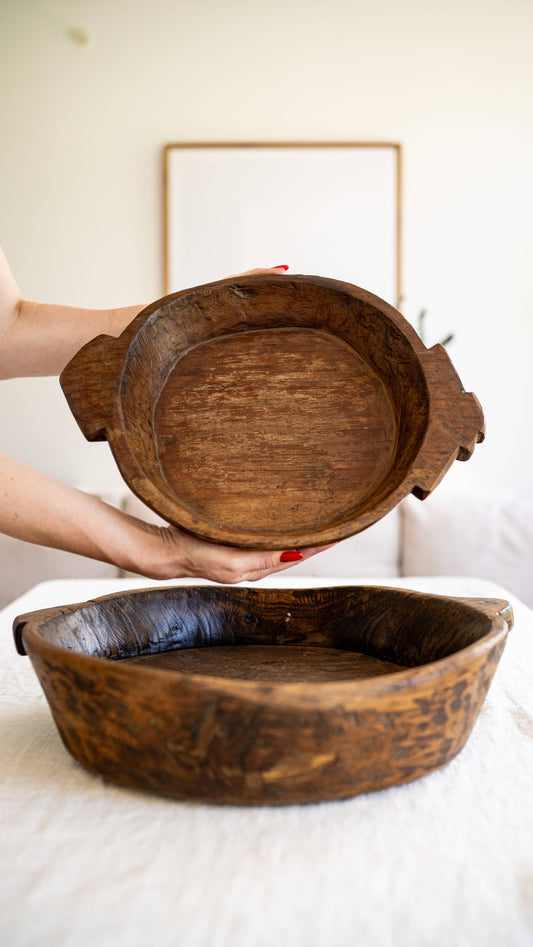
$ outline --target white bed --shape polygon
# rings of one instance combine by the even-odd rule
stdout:
[[[1,612],[1,835],[0,942],[6,947],[148,947],[301,947],[530,947],[533,938],[533,612],[495,583],[475,579],[438,577],[374,580],[378,583],[448,594],[506,598],[514,606],[515,624],[475,729],[462,753],[444,769],[408,785],[342,802],[275,808],[220,807],[172,801],[117,787],[83,770],[64,750],[29,659],[16,655],[10,628],[15,614],[152,583],[122,579],[61,580],[41,583]],[[326,580],[291,578],[262,584],[295,586],[348,584],[347,578]]]

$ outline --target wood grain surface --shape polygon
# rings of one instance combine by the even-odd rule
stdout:
[[[475,396],[465,392],[443,347],[426,348],[402,315],[378,297],[350,284],[315,276],[251,276],[225,280],[165,297],[143,310],[118,339],[102,336],[85,345],[64,370],[60,381],[74,415],[88,439],[107,439],[124,479],[138,496],[165,520],[211,541],[255,548],[293,548],[337,541],[372,525],[411,491],[423,499],[434,488],[456,458],[466,460],[483,436],[483,416]]]
[[[199,515],[230,530],[250,524],[259,535],[276,529],[278,523],[291,532],[329,524],[359,505],[388,472],[395,456],[396,426],[393,409],[383,385],[351,347],[332,336],[315,330],[281,329],[275,333],[264,331],[227,336],[193,348],[180,359],[159,396],[154,417],[156,447],[164,479],[176,494]]]
[[[463,748],[479,712],[512,624],[512,611],[506,601],[450,598],[379,587],[351,587],[292,590],[176,586],[107,596],[95,601],[22,615],[13,624],[19,652],[29,654],[66,748],[84,766],[120,784],[179,798],[238,804],[281,804],[341,798],[408,782],[444,765]]]
[[[328,648],[285,645],[281,648],[267,645],[228,645],[224,646],[185,649],[128,659],[130,663],[146,667],[180,671],[182,673],[260,681],[298,682],[353,680],[364,679],[401,670],[401,665],[362,653]]]

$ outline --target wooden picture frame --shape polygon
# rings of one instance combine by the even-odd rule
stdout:
[[[221,278],[259,266],[290,265],[290,272],[328,276],[361,286],[397,306],[401,298],[402,151],[398,142],[171,142],[163,147],[163,290],[165,294]]]

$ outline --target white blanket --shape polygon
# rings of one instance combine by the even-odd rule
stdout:
[[[240,947],[509,947],[531,947],[533,937],[533,612],[495,584],[479,580],[411,578],[375,582],[453,595],[504,597],[513,604],[516,621],[478,722],[463,752],[445,768],[409,785],[340,802],[273,808],[221,807],[172,801],[117,787],[83,770],[64,750],[28,658],[16,655],[10,629],[15,614],[51,605],[64,604],[150,583],[140,580],[68,580],[43,583],[0,613],[1,678],[1,834],[0,941],[4,947]],[[288,579],[263,585],[320,585],[320,580]]]

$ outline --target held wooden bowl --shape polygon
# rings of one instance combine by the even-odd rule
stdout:
[[[81,764],[114,782],[179,798],[238,804],[287,804],[343,798],[411,781],[444,765],[462,749],[475,722],[512,625],[512,612],[507,602],[487,599],[457,599],[379,587],[344,587],[302,590],[251,589],[204,586],[160,588],[112,595],[77,605],[54,608],[21,616],[13,624],[18,651],[29,654],[66,747]]]
[[[232,278],[171,295],[144,309],[118,339],[102,335],[85,346],[65,368],[60,381],[74,416],[88,440],[107,439],[124,479],[140,499],[169,522],[206,539],[235,546],[271,549],[316,545],[337,541],[367,528],[392,509],[410,491],[423,498],[433,489],[456,458],[465,461],[483,435],[483,415],[475,396],[465,392],[442,345],[427,349],[402,315],[378,297],[349,284],[313,276],[278,277],[273,275]]]

